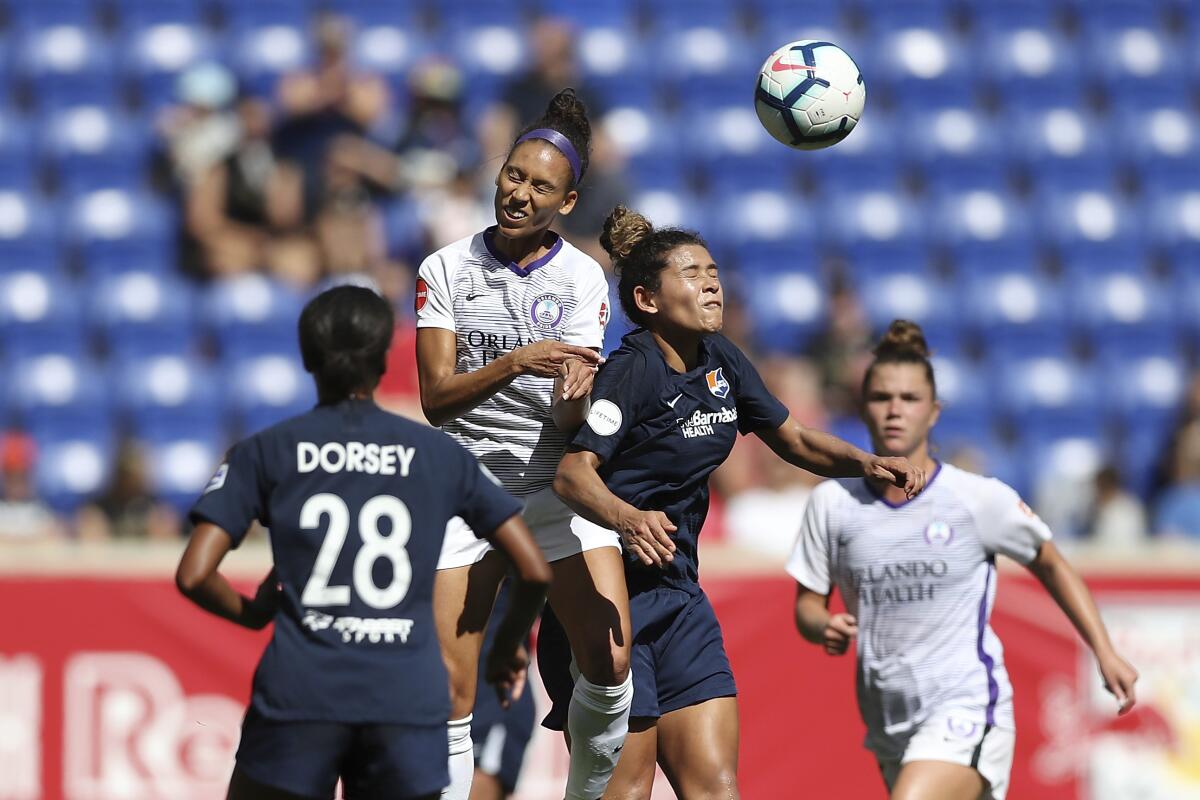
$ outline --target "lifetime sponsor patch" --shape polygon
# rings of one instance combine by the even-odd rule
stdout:
[[[204,490],[203,494],[222,488],[225,484],[229,469],[227,462],[220,465]]]
[[[604,398],[593,403],[587,418],[587,424],[597,434],[603,436],[609,436],[615,433],[620,429],[623,418],[620,408],[614,403]]]

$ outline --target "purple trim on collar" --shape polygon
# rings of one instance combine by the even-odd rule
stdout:
[[[870,492],[879,500],[890,508],[897,509],[902,507],[920,498],[929,488],[940,473],[942,466],[942,462],[935,462],[936,466],[934,471],[927,481],[922,493],[913,498],[896,503],[889,501],[884,494],[877,492],[874,486],[869,481],[864,478],[864,483]]]
[[[493,240],[496,226],[486,228],[483,234],[483,241],[489,254],[498,262],[521,277],[528,277],[532,272],[550,262],[561,250],[564,240],[557,233],[549,232],[555,237],[555,241],[546,254],[524,267],[520,266],[498,251],[494,246]]]
[[[574,184],[578,184],[582,175],[582,169],[581,160],[575,148],[567,137],[558,131],[550,128],[538,128],[518,138],[514,145],[533,139],[540,139],[548,142],[561,152],[568,161],[573,173]]]

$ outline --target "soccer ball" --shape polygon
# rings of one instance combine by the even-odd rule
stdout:
[[[802,40],[784,45],[771,54],[761,68],[755,94],[755,109],[762,124],[775,139],[792,148],[806,150],[825,148],[843,140],[859,122],[865,103],[865,86],[860,70],[847,53],[830,41]]]

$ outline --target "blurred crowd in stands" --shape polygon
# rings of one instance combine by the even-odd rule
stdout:
[[[159,178],[179,198],[179,269],[195,282],[259,271],[304,289],[339,280],[369,281],[394,303],[399,321],[391,363],[378,399],[388,407],[421,420],[415,373],[412,295],[416,265],[432,250],[491,225],[494,176],[519,126],[539,115],[551,95],[563,86],[574,85],[597,121],[606,109],[576,68],[572,27],[545,17],[533,23],[529,36],[531,63],[487,108],[465,107],[464,74],[449,60],[434,57],[415,64],[404,87],[350,66],[347,22],[335,16],[319,16],[314,25],[316,64],[284,77],[269,97],[246,90],[227,67],[212,61],[189,68],[177,82],[178,103],[161,115]],[[1118,550],[1134,548],[1157,536],[1200,542],[1200,377],[1194,381],[1147,493],[1130,492],[1121,464],[1100,464],[1079,480],[1038,487],[1032,500],[1062,536]],[[133,441],[120,446],[109,485],[70,519],[56,514],[36,496],[32,474],[38,453],[33,439],[17,430],[0,437],[0,539],[28,541],[69,537],[88,542],[124,539],[175,540],[187,531],[179,510],[152,495],[146,458]],[[755,361],[774,391],[806,425],[844,432],[854,416],[860,381],[875,335],[853,287],[833,276],[825,327],[802,354],[761,356]],[[710,538],[722,537],[774,556],[788,552],[816,478],[769,456],[760,442],[750,436],[716,474]],[[609,267],[597,238],[604,215],[629,192],[621,156],[598,123],[591,165],[575,212],[561,221],[561,233]],[[959,442],[938,456],[971,469],[980,467],[979,453]],[[742,309],[731,308],[727,333],[749,350]],[[629,323],[615,318],[609,348]]]

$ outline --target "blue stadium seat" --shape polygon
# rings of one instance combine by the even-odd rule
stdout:
[[[280,353],[267,353],[235,360],[227,366],[225,384],[229,386],[231,407],[245,435],[257,431],[310,409],[316,402],[315,385],[298,358],[290,350]]]
[[[737,263],[739,272],[757,274],[807,272],[815,275],[819,267],[815,242],[810,239],[799,238],[775,242],[753,242],[744,244],[737,251]]]
[[[108,384],[95,363],[74,353],[48,352],[43,354],[9,359],[8,372],[12,379],[8,387],[10,407],[17,411],[25,427],[37,436],[48,431],[73,431],[106,425],[111,404]]]
[[[1099,183],[1093,188],[1064,191],[1047,190],[1042,192],[1037,204],[1037,215],[1042,239],[1068,248],[1082,244],[1135,245],[1141,240],[1144,227],[1135,212],[1121,196]]]
[[[69,234],[72,242],[79,248],[86,263],[109,256],[152,259],[161,258],[173,246],[176,228],[176,214],[173,208],[157,198],[126,188],[107,188],[86,192],[76,197],[70,205]]]
[[[669,190],[651,188],[634,193],[632,207],[637,209],[647,217],[656,227],[673,226],[681,226],[707,232],[711,229],[707,224],[707,220],[716,214],[692,195]]]
[[[993,399],[991,379],[983,368],[956,354],[946,352],[937,345],[933,345],[932,361],[939,400],[943,403],[943,419],[939,420],[939,429],[945,422],[947,427],[959,427],[964,433],[969,429],[982,437],[992,431],[993,425],[991,414]]]
[[[570,21],[582,31],[599,28],[632,28],[635,24],[639,8],[636,0],[596,0],[586,3],[580,3],[575,0],[539,0],[538,7],[539,12],[544,15]]]
[[[1150,242],[1177,256],[1185,256],[1200,252],[1200,183],[1192,183],[1189,179],[1184,186],[1162,185],[1157,182],[1143,186],[1143,204]],[[1179,169],[1186,177],[1195,177],[1194,171]]]
[[[48,205],[35,195],[7,188],[0,188],[0,273],[32,269],[37,270],[56,268],[60,256],[57,232],[57,218]]]
[[[193,505],[221,462],[228,442],[224,430],[187,427],[174,432],[152,432],[139,435],[138,440],[145,449],[150,466],[148,473],[154,494],[183,513]]]
[[[137,88],[142,108],[158,109],[177,101],[177,79],[186,69],[203,62],[217,59],[222,55],[218,43],[207,30],[198,25],[185,24],[171,20],[136,26],[127,26],[122,38],[122,70]]]
[[[714,199],[715,216],[704,231],[710,238],[735,247],[751,242],[779,242],[813,238],[815,234],[815,214],[799,195],[793,192],[767,189],[752,189],[739,191],[719,192]]]
[[[898,186],[903,156],[896,130],[902,122],[898,115],[890,114],[881,107],[872,107],[846,138],[835,146],[821,150],[794,154],[788,159],[827,188],[842,186],[877,185],[880,181]],[[775,156],[774,160],[779,161],[788,154],[779,151],[783,156]]]
[[[58,513],[71,514],[86,502],[104,490],[112,475],[115,452],[114,438],[109,430],[93,430],[71,435],[52,435],[42,438],[38,443],[38,455],[35,467],[35,483],[39,497]]]
[[[1012,335],[1062,340],[1067,337],[1067,304],[1060,286],[1029,271],[981,271],[964,277],[959,306],[983,339],[993,343]]]
[[[847,269],[851,277],[860,282],[896,274],[905,275],[916,275],[933,278],[933,260],[931,251],[919,242],[907,241],[901,242],[864,240],[848,244],[844,249]]]
[[[903,109],[894,126],[899,129],[905,157],[922,164],[931,178],[951,172],[970,175],[983,164],[1000,164],[1007,153],[1007,146],[1001,125],[989,117],[969,101],[933,105],[914,105]]]
[[[721,0],[649,0],[646,6],[648,16],[659,34],[668,33],[676,30],[701,27],[727,30],[733,30],[739,25],[735,5]]]
[[[92,326],[101,336],[111,351],[124,354],[148,352],[184,352],[193,345],[195,337],[194,311],[196,303],[190,286],[177,278],[150,272],[128,272],[101,276],[89,286],[89,319]]]
[[[1131,488],[1144,499],[1149,496],[1155,480],[1157,470],[1169,448],[1171,428],[1176,420],[1172,419],[1165,425],[1146,424],[1144,420],[1139,425],[1128,427],[1120,449],[1121,465]]]
[[[891,3],[872,13],[871,26],[874,32],[860,52],[852,54],[868,82],[885,83],[895,97],[900,98],[911,92],[921,92],[925,83],[956,83],[969,86],[970,74],[967,52],[942,10],[926,3]]]
[[[843,191],[839,187],[828,191],[829,201],[821,205],[824,218],[824,230],[833,240],[846,244],[865,242],[903,244],[924,242],[926,234],[924,212],[909,196],[899,189],[881,185],[874,187]]]
[[[117,359],[111,370],[111,378],[116,388],[117,409],[144,429],[168,429],[172,427],[194,425],[201,429],[211,429],[222,425],[226,391],[212,368],[200,361],[180,354],[158,355]]]
[[[858,282],[858,291],[870,321],[875,329],[884,330],[893,319],[908,319],[918,322],[930,338],[955,339],[962,323],[958,310],[947,287],[924,272],[892,272]]]
[[[780,145],[766,132],[749,101],[734,105],[715,105],[697,110],[691,109],[680,115],[681,141],[689,155],[706,163],[706,172],[713,178],[732,177],[740,187],[754,188],[752,181],[769,181],[767,185],[757,184],[760,188],[777,187],[777,180],[786,181],[792,174],[787,154],[779,150]]]
[[[986,275],[995,272],[1014,272],[1032,274],[1039,271],[1041,260],[1038,252],[1029,241],[1015,241],[998,244],[989,242],[967,241],[950,249],[950,254],[958,274],[965,277],[976,275]]]
[[[515,25],[481,25],[468,28],[451,28],[451,45],[453,56],[465,71],[467,85],[472,86],[473,102],[486,103],[497,97],[507,81],[523,72],[528,64],[528,45],[523,29]]]
[[[1102,395],[1099,377],[1094,369],[1068,357],[1018,355],[1008,358],[992,359],[998,400],[1019,425],[1053,431],[1056,427],[1078,425],[1099,417]]]
[[[1089,514],[1084,499],[1098,469],[1112,460],[1115,450],[1103,426],[1094,421],[1076,430],[1067,432],[1059,425],[1043,430],[1036,425],[1016,425],[1023,435],[1018,451],[1026,472],[1024,492],[1038,507],[1039,513],[1058,537],[1064,539],[1084,535]]]
[[[20,29],[42,28],[60,25],[76,25],[84,27],[98,27],[96,13],[98,5],[94,0],[15,0],[5,4],[11,24]]]
[[[353,42],[350,52],[354,63],[361,69],[384,76],[396,90],[406,89],[409,70],[422,59],[430,56],[430,50],[418,27],[411,17],[399,15],[388,19],[360,20],[353,35]],[[401,99],[407,92],[397,91]]]
[[[1083,15],[1083,39],[1086,45],[1088,71],[1107,84],[1157,82],[1180,87],[1186,80],[1184,57],[1163,23],[1161,6],[1154,3],[1123,3],[1118,5],[1089,6],[1087,14]]]
[[[736,28],[696,19],[683,28],[669,27],[660,30],[656,37],[662,43],[653,47],[650,68],[655,75],[669,84],[684,103],[703,104],[705,98],[718,101],[722,104],[745,102],[753,96],[755,75],[770,51],[760,53]]]
[[[1136,350],[1128,346],[1103,351],[1098,359],[1106,390],[1105,397],[1109,410],[1125,422],[1127,432],[1146,424],[1163,429],[1173,420],[1184,398],[1188,382],[1186,363],[1179,345],[1168,341]],[[1104,337],[1105,342],[1121,341],[1110,337]]]
[[[753,337],[758,349],[766,353],[796,354],[801,352],[811,337],[820,330],[824,323],[826,311],[826,291],[818,277],[807,271],[769,273],[746,273],[740,276],[745,296],[755,298],[754,313],[751,318]]]
[[[8,355],[21,354],[31,355],[53,352],[82,353],[84,345],[79,298],[74,286],[56,271],[34,271],[27,269],[0,274],[0,343]]]
[[[203,325],[215,336],[222,356],[226,358],[265,353],[298,352],[296,325],[304,300],[299,293],[287,286],[270,280],[260,275],[248,275],[241,277],[214,281],[208,289],[203,300]]]
[[[930,202],[933,222],[929,228],[942,244],[952,245],[968,242],[985,242],[999,245],[1018,244],[1029,239],[1033,230],[1032,218],[1024,204],[1000,184],[982,182],[976,186],[956,191],[950,190],[938,192]]]
[[[1116,162],[1112,135],[1100,119],[1080,107],[1058,106],[1039,109],[1022,109],[1017,112],[1022,120],[1021,135],[1006,137],[1011,146],[1011,157],[1020,161],[1044,184],[1053,182],[1061,186],[1068,186],[1081,180],[1094,180],[1096,176],[1111,175]]]
[[[309,26],[314,8],[314,3],[309,0],[255,0],[249,3],[244,0],[213,0],[213,4],[219,9],[229,29],[235,33],[257,28],[265,28],[278,25],[296,28],[305,29]]]
[[[1074,270],[1068,284],[1076,324],[1096,338],[1119,337],[1127,339],[1146,337],[1157,340],[1163,328],[1171,328],[1173,317],[1173,304],[1164,286],[1146,274],[1140,264],[1130,264],[1124,271]]]
[[[273,97],[279,80],[284,75],[308,66],[313,59],[312,46],[306,24],[278,22],[245,28],[235,35],[232,44],[232,54],[235,71],[251,92],[264,96]],[[255,4],[245,4],[249,7]]]
[[[1041,2],[978,3],[971,13],[974,31],[973,47],[978,55],[978,77],[992,80],[998,91],[1003,92],[1009,80],[1074,81],[1081,77],[1079,48],[1055,27],[1055,11],[1053,4]]]
[[[203,0],[114,0],[113,4],[121,27],[127,30],[133,27],[141,27],[174,24],[198,26],[204,23]]]
[[[0,118],[0,186],[6,188],[16,188],[33,189],[37,180],[34,157],[37,128],[22,117],[12,113],[1,113]]]
[[[32,93],[42,108],[51,107],[70,102],[77,103],[114,96],[115,74],[114,54],[110,45],[95,29],[79,24],[56,24],[46,27],[37,27],[21,32],[16,57],[16,73],[28,82]]]
[[[148,160],[150,137],[133,119],[100,106],[79,106],[58,110],[46,116],[41,125],[44,147],[44,155],[60,176],[71,176],[76,186],[87,180],[85,173],[93,175],[92,180],[99,181],[111,175],[126,173],[136,174],[143,171]]]

